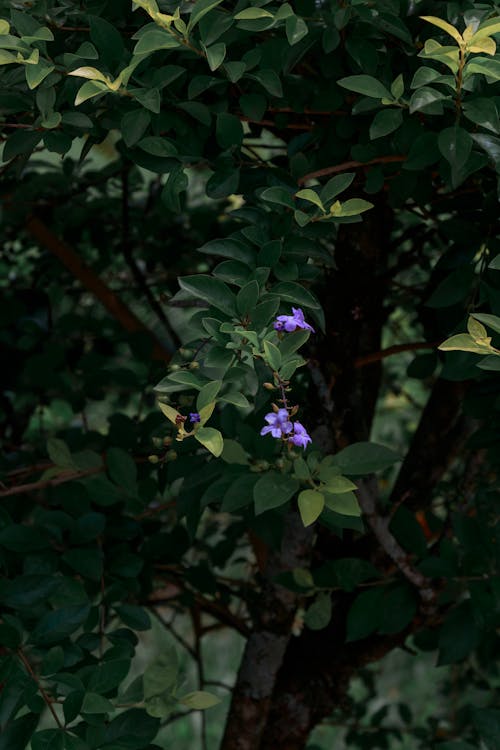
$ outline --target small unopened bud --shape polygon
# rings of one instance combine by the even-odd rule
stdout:
[[[188,368],[191,370],[199,369],[200,366],[198,361],[193,361],[189,363]]]
[[[277,388],[273,384],[268,382],[264,382],[263,385],[264,388],[268,390],[274,390]]]
[[[176,364],[172,364],[171,366],[170,364],[170,371],[178,371],[180,369],[180,365]]]
[[[277,413],[279,412],[279,407],[274,403],[272,403],[271,406],[274,412]]]
[[[187,419],[187,417],[180,414],[177,414],[176,418],[175,419],[175,424],[178,425],[182,425]]]
[[[168,461],[173,461],[177,459],[178,455],[176,451],[172,450],[168,451],[165,457],[165,460]]]
[[[150,455],[149,457],[148,455],[148,460],[151,464],[155,464],[159,463],[160,458],[156,455]]]
[[[160,449],[164,443],[163,442],[162,438],[158,437],[153,437],[152,440],[152,444],[153,444],[155,448]]]
[[[295,416],[297,413],[299,409],[300,408],[296,405],[294,406],[293,406],[290,412],[290,416]]]
[[[173,441],[171,436],[168,436],[164,438],[162,442],[163,442],[163,446],[167,447],[171,445]]]

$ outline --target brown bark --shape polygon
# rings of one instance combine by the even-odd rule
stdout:
[[[291,636],[291,629],[298,601],[296,593],[273,583],[273,579],[280,573],[304,566],[308,561],[312,533],[310,529],[305,529],[296,513],[290,512],[286,519],[281,549],[270,554],[264,576],[263,588],[255,616],[255,626],[247,641],[233,694],[221,750],[255,750],[259,748],[262,734],[265,730],[277,674],[282,663],[285,651]]]

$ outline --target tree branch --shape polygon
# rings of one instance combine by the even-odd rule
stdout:
[[[28,220],[26,226],[29,233],[42,245],[57,257],[70,272],[76,278],[82,283],[85,288],[93,294],[126,331],[131,333],[142,332],[150,339],[153,347],[152,358],[168,362],[171,358],[171,354],[153,332],[148,329],[108,286],[86,265],[72,248],[60,239],[38,218],[31,216]]]
[[[397,163],[405,161],[407,157],[406,155],[388,155],[384,156],[380,156],[365,162],[357,161],[350,161],[317,170],[304,175],[298,180],[298,184],[301,185],[312,179],[342,172],[352,169],[368,167],[374,164],[387,163]]]

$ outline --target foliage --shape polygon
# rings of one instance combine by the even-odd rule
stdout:
[[[498,703],[499,550],[498,543],[500,252],[498,216],[500,157],[498,10],[494,2],[448,2],[437,5],[426,0],[256,2],[121,0],[36,0],[29,4],[0,2],[0,63],[2,242],[3,441],[0,543],[1,566],[0,750],[154,750],[166,724],[217,704],[221,696],[204,672],[203,645],[217,628],[229,628],[247,639],[221,743],[222,750],[300,750],[324,719],[347,726],[349,748],[390,747],[391,740],[409,733],[414,747],[450,750],[496,745],[500,733]],[[377,685],[368,666],[396,648],[410,646],[416,658],[436,652],[438,667],[451,667],[454,690],[471,696],[460,709],[421,725],[402,701],[395,726],[386,722],[389,706],[371,712]],[[153,624],[172,632],[197,665],[197,684],[179,665],[177,650],[164,642],[141,663],[141,649]],[[177,612],[189,613],[193,627],[186,636],[171,626]],[[348,692],[353,676],[364,683],[364,699]],[[397,401],[391,420],[376,418]]]

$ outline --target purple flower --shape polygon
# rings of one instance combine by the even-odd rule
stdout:
[[[297,447],[302,447],[304,450],[307,446],[307,444],[313,442],[306,430],[300,422],[296,421],[293,425],[294,434],[288,438],[288,442],[291,443]]]
[[[289,419],[288,411],[283,408],[278,410],[278,412],[271,412],[265,415],[265,419],[268,424],[262,428],[260,434],[265,435],[269,433],[275,438],[280,438],[292,432],[293,426]]]
[[[189,415],[189,419],[191,423],[199,423],[201,418],[199,413],[195,412],[196,413],[190,413]]]
[[[295,330],[300,329],[310,330],[311,332],[315,332],[311,325],[305,321],[303,311],[299,308],[292,308],[292,315],[279,315],[274,323],[274,328],[278,331],[294,332]]]

